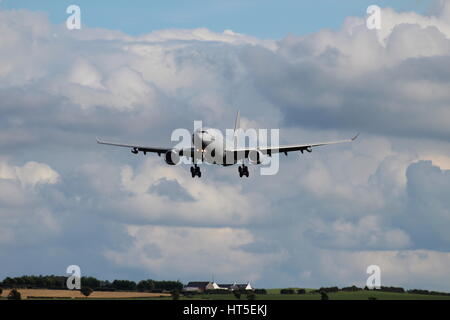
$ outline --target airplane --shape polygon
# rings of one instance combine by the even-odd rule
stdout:
[[[134,144],[123,144],[103,141],[97,138],[98,144],[129,148],[133,154],[137,154],[141,152],[145,155],[148,153],[156,153],[160,157],[163,153],[165,162],[169,165],[177,165],[182,156],[192,159],[192,166],[190,170],[193,179],[197,176],[201,179],[201,171],[198,163],[203,162],[225,166],[234,165],[241,162],[243,163],[238,168],[239,177],[249,177],[249,172],[248,168],[244,163],[246,159],[253,164],[261,164],[263,155],[271,157],[273,153],[283,153],[287,156],[289,152],[299,151],[311,153],[313,148],[320,146],[352,142],[357,139],[359,133],[350,139],[336,141],[294,145],[261,147],[228,148],[225,146],[237,144],[228,144],[224,143],[223,136],[219,130],[211,128],[201,128],[194,131],[192,135],[192,146],[187,148],[142,146]],[[234,133],[235,137],[240,133],[240,113],[238,110],[235,122]],[[208,149],[211,152],[207,153]]]

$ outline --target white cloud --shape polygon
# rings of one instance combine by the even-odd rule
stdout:
[[[146,160],[136,173],[129,167],[124,167],[121,172],[121,188],[128,196],[113,202],[113,207],[117,208],[120,213],[124,210],[129,211],[131,216],[137,217],[148,223],[170,223],[199,226],[249,226],[265,218],[269,214],[267,210],[268,204],[264,197],[252,192],[242,193],[242,188],[218,181],[198,180],[194,181],[186,172],[187,167],[169,167],[160,160]],[[151,187],[157,184],[163,178],[177,182],[192,199],[177,202],[171,201],[169,197],[151,191]],[[206,166],[203,170],[209,170]]]
[[[181,266],[185,280],[201,276],[205,278],[212,275],[223,281],[254,281],[260,279],[262,269],[272,264],[281,257],[283,253],[271,254],[255,254],[240,250],[240,246],[250,243],[254,240],[250,232],[245,230],[226,228],[203,228],[143,226],[129,226],[128,231],[132,239],[131,246],[122,251],[109,251],[105,252],[106,257],[118,264],[141,268],[150,273],[156,273],[169,278],[175,273],[180,273]]]
[[[358,249],[362,248],[375,249],[379,248],[388,249],[399,249],[408,248],[411,243],[408,234],[401,230],[388,228],[382,224],[381,217],[373,215],[363,217],[354,223],[340,219],[334,221],[329,225],[320,220],[315,220],[306,233],[311,236],[316,240],[318,244],[326,248]]]
[[[384,8],[381,13],[382,17],[382,26],[381,30],[377,31],[380,41],[386,41],[396,27],[403,24],[416,25],[420,26],[423,29],[433,27],[440,31],[448,38],[450,37],[450,23],[447,18],[450,11],[450,6],[444,2],[442,7],[436,16],[427,16],[412,12],[407,12],[399,13],[389,8]]]
[[[45,204],[45,198],[41,193],[44,189],[37,186],[51,186],[55,184],[59,181],[59,174],[44,163],[29,162],[22,166],[13,166],[4,161],[0,161],[0,219],[1,223],[0,228],[0,249],[6,247],[13,247],[16,245],[32,245],[39,241],[44,241],[58,234],[61,230],[59,222],[52,211],[48,208],[53,204]]]
[[[27,162],[23,167],[15,166],[11,166],[4,162],[0,162],[0,179],[14,180],[19,181],[22,185],[27,186],[31,186],[33,187],[39,184],[54,184],[58,182],[59,178],[59,174],[51,168],[46,164],[34,162]]]
[[[69,80],[70,82],[95,89],[104,89],[104,87],[101,82],[102,82],[102,76],[98,70],[90,63],[84,59],[78,59],[75,63],[70,73]]]
[[[174,40],[177,41],[196,41],[219,42],[228,43],[238,45],[243,44],[260,45],[272,49],[276,48],[275,42],[271,40],[263,40],[246,35],[234,32],[231,30],[226,30],[222,33],[217,33],[205,28],[200,28],[196,29],[178,29],[158,30],[146,35],[140,37],[139,39],[149,42],[161,42]]]
[[[450,283],[446,274],[450,260],[450,253],[424,250],[411,250],[399,251],[394,250],[390,251],[362,251],[358,252],[336,251],[322,251],[320,263],[321,272],[329,275],[330,282],[334,278],[335,283],[351,283],[357,279],[357,285],[364,287],[369,275],[365,273],[368,266],[373,265],[378,265],[381,270],[381,277],[382,285],[390,286],[392,284],[409,288],[434,288],[437,290],[447,291]]]

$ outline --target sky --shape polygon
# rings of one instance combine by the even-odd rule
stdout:
[[[450,5],[443,1],[395,2],[394,8],[382,6],[380,31],[367,29],[364,1],[340,1],[324,14],[321,9],[332,1],[317,1],[302,18],[292,16],[294,2],[235,2],[185,5],[161,4],[152,11],[155,19],[146,20],[141,9],[129,8],[119,1],[102,15],[98,3],[79,2],[82,12],[82,30],[66,30],[64,1],[2,1],[0,8],[0,278],[30,274],[64,274],[68,265],[80,265],[82,274],[103,279],[178,279],[184,282],[213,279],[222,283],[250,281],[256,287],[307,287],[365,285],[370,264],[381,267],[382,285],[450,291],[450,201],[447,194],[450,187]],[[173,129],[192,128],[195,119],[222,130],[233,126],[236,109],[240,109],[243,128],[279,128],[282,145],[349,138],[359,131],[360,137],[352,144],[319,148],[308,154],[294,153],[280,158],[280,172],[274,176],[260,176],[256,167],[250,167],[250,179],[239,179],[237,167],[204,166],[201,179],[191,179],[188,165],[171,167],[155,155],[132,155],[128,150],[97,145],[94,138],[168,147]]]
[[[147,33],[156,30],[173,28],[182,29],[205,28],[218,32],[229,30],[262,38],[281,38],[290,33],[300,35],[314,32],[324,28],[338,29],[346,16],[364,16],[368,5],[376,4],[369,0],[333,0],[307,1],[285,0],[280,2],[268,0],[232,0],[228,1],[208,0],[196,0],[188,1],[180,0],[158,1],[134,0],[130,6],[130,1],[124,0],[111,1],[107,0],[40,0],[36,1],[24,0],[3,0],[1,6],[5,9],[25,9],[45,12],[53,23],[59,24],[64,22],[67,16],[65,12],[67,7],[72,4],[82,7],[83,21],[88,27],[98,27],[123,31],[128,34],[137,35]],[[430,6],[430,0],[382,0],[375,2],[380,6],[389,6],[400,11],[409,11],[426,12]]]

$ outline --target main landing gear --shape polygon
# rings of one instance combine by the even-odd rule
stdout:
[[[194,166],[190,168],[191,174],[193,179],[194,178],[197,176],[200,178],[201,178],[201,174],[200,167],[199,167],[195,164]]]
[[[241,164],[243,165],[238,167],[239,175],[242,179],[243,176],[249,177],[249,172],[248,167],[243,164]]]
[[[242,179],[243,176],[248,177],[249,177],[249,171],[248,167],[243,164],[242,165],[238,167],[239,175]],[[190,168],[190,170],[192,178],[195,178],[197,175],[200,179],[201,178],[201,174],[200,167],[199,168],[196,164]]]

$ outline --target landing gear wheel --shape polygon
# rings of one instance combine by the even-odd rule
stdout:
[[[238,167],[239,175],[242,179],[243,176],[249,177],[249,174],[248,167],[244,165]]]
[[[201,176],[201,173],[200,168],[196,165],[194,165],[194,166],[190,168],[192,178],[195,178],[197,175],[200,179]]]

